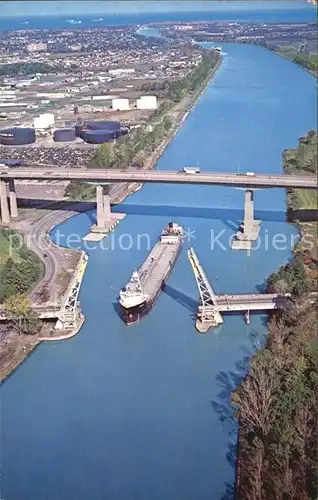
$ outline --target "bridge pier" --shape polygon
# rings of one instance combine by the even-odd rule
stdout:
[[[109,187],[106,188],[102,185],[96,185],[96,192],[97,214],[97,219],[96,230],[102,230],[106,228],[108,224],[111,219],[111,209],[110,204]],[[107,192],[104,192],[104,189],[107,190]]]
[[[250,312],[248,309],[244,314],[244,316],[245,320],[248,325],[250,324]]]
[[[111,203],[110,190],[111,184],[107,183],[108,184],[96,184],[96,206],[97,208],[96,223],[90,228],[90,232],[84,237],[84,241],[93,241],[95,242],[100,241],[111,231],[112,231],[119,222],[125,215],[125,214],[116,213],[112,214],[111,209]]]
[[[5,181],[0,179],[0,197],[1,217],[1,222],[4,224],[9,224],[10,222],[10,215],[8,202],[7,193],[7,186]]]
[[[257,240],[259,234],[261,221],[254,219],[254,192],[252,189],[248,189],[245,191],[244,212],[244,219],[241,225],[232,242],[232,249],[245,250],[251,250],[252,242],[253,241]]]
[[[66,311],[68,312],[63,311],[59,313],[57,321],[55,325],[55,330],[69,330],[76,329],[81,323],[82,322],[81,311],[78,305],[77,304],[73,311]]]
[[[16,192],[14,179],[10,179],[9,182],[9,191],[10,209],[10,213],[12,218],[17,218],[18,216],[17,197]]]
[[[223,318],[220,312],[217,307],[199,306],[197,312],[196,328],[199,333],[205,333],[212,327],[216,327],[223,323]]]
[[[111,220],[111,213],[110,194],[110,187],[111,186],[107,185],[103,187],[105,188],[104,189],[103,201],[104,215],[105,221],[108,222]]]

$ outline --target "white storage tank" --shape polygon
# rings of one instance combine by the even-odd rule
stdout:
[[[138,99],[137,100],[137,108],[140,109],[156,109],[157,107],[157,97],[155,96],[142,96]]]
[[[129,110],[130,106],[129,105],[129,99],[125,98],[114,98],[116,99],[112,99],[112,108],[114,111],[118,111]]]
[[[49,128],[54,127],[54,122],[55,122],[54,118],[54,114],[50,113],[44,113],[34,118],[34,128],[38,130],[41,129],[47,129]]]

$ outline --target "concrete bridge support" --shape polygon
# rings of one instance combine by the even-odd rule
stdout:
[[[252,189],[248,189],[245,191],[244,214],[244,220],[241,225],[232,242],[232,249],[239,249],[250,250],[252,245],[252,241],[257,240],[259,234],[260,228],[260,221],[254,219],[254,192]]]
[[[104,188],[104,201],[103,199],[104,205],[104,217],[107,222],[109,222],[111,219],[111,213],[110,196],[109,191],[110,193],[109,185],[106,185]]]
[[[97,185],[96,188],[97,213],[97,229],[105,229],[109,223],[111,219],[111,211],[110,202],[109,187],[107,186]]]
[[[97,220],[96,220],[98,229],[99,228],[103,228],[105,224],[104,223],[104,209],[103,190],[103,186],[101,185],[97,185],[96,188],[96,194],[97,214]]]
[[[1,222],[4,224],[9,224],[10,222],[10,215],[8,202],[7,193],[7,187],[6,182],[0,179],[0,197],[1,217]]]
[[[9,190],[10,210],[10,214],[12,218],[17,218],[18,216],[17,197],[15,187],[14,179],[10,179],[9,182]]]
[[[90,228],[90,232],[84,237],[84,241],[95,241],[93,242],[101,241],[109,232],[113,230],[118,223],[124,216],[124,214],[114,213],[111,212],[111,201],[110,192],[111,184],[98,184],[94,183],[96,186],[96,196],[97,212],[96,223]]]

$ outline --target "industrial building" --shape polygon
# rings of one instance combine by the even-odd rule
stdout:
[[[27,51],[33,53],[31,52],[46,51],[47,49],[47,43],[31,43],[27,45]]]
[[[111,69],[109,70],[109,74],[113,76],[121,76],[123,75],[135,73],[135,69],[133,68],[119,68],[115,69]]]
[[[138,100],[137,98],[136,105],[137,109],[156,109],[157,107],[157,97],[155,96],[141,96]]]
[[[96,101],[103,100],[111,100],[112,98],[112,96],[110,95],[102,94],[100,95],[94,95],[89,98],[92,100],[98,100]],[[86,96],[85,98],[84,96],[83,100],[87,100]]]
[[[64,99],[66,96],[67,98],[67,93],[63,92],[38,92],[36,95],[36,97],[54,99]]]
[[[125,98],[114,98],[116,99],[112,99],[112,109],[115,111],[120,111],[129,110],[130,108],[129,99]]]
[[[9,101],[15,101],[17,98],[18,91],[14,90],[10,90],[3,88],[5,89],[0,89],[0,101],[6,102]]]

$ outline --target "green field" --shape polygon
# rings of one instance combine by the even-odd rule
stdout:
[[[298,200],[299,204],[299,208],[304,209],[318,209],[318,199],[317,192],[313,190],[307,190],[303,189],[305,190],[295,190],[295,194]]]

